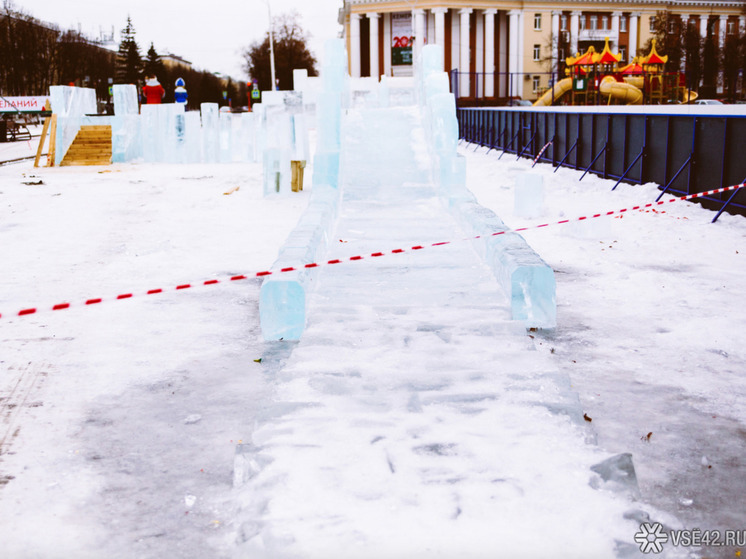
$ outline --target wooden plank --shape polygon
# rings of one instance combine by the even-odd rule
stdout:
[[[35,159],[34,164],[35,168],[39,166],[39,163],[46,137],[49,127],[51,121],[51,117],[45,117],[43,127]]]
[[[54,166],[54,164],[56,153],[56,141],[57,119],[57,115],[53,114],[51,117],[50,143],[48,154],[47,166]]]

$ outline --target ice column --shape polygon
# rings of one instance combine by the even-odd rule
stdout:
[[[266,340],[299,340],[305,328],[308,294],[313,285],[316,275],[316,269],[303,266],[317,261],[318,257],[326,251],[335,221],[340,197],[339,190],[330,186],[314,184],[311,200],[308,207],[284,244],[272,268],[273,275],[266,277],[261,287],[259,304],[261,331]],[[281,272],[281,270],[293,267],[293,271]]]
[[[219,156],[219,113],[218,104],[214,103],[201,103],[202,132],[202,145],[203,161],[207,163],[217,163]]]
[[[347,62],[344,41],[340,39],[330,39],[325,42],[325,57],[322,69],[322,90],[317,101],[317,148],[314,157],[313,185],[327,185],[337,188],[339,180],[341,113],[342,94],[345,86]]]
[[[442,67],[442,50],[435,45],[423,46],[418,76],[421,81],[418,90],[428,134],[429,146],[435,166],[433,176],[437,178],[441,194],[445,197],[452,213],[465,230],[476,237],[475,242],[482,255],[490,266],[504,291],[510,297],[512,319],[523,322],[527,328],[552,328],[556,326],[555,281],[553,271],[526,242],[520,235],[511,232],[494,212],[480,205],[465,185],[466,167],[463,159],[457,155],[458,127],[455,111],[455,101],[448,91],[447,76],[438,69]]]
[[[114,116],[112,120],[112,162],[120,163],[132,161],[142,156],[142,143],[140,128],[139,106],[136,86],[132,84],[114,84],[112,88],[114,103]]]

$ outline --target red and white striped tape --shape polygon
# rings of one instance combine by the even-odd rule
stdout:
[[[552,143],[554,142],[550,141],[542,147],[542,148],[537,155],[533,161],[533,165],[532,166],[536,164],[546,150]]]
[[[212,279],[194,283],[181,284],[171,288],[160,288],[148,290],[139,294],[132,292],[120,294],[107,299],[101,298],[92,298],[76,304],[66,302],[55,305],[47,309],[35,307],[26,308],[11,314],[0,314],[0,318],[21,317],[35,314],[46,310],[57,311],[77,307],[93,306],[105,302],[130,299],[137,296],[161,294],[171,291],[181,291],[196,287],[231,283],[252,278],[264,277],[323,266],[359,261],[369,258],[377,258],[385,256],[452,244],[459,241],[445,241],[435,243],[412,246],[406,249],[401,248],[383,252],[375,252],[368,255],[360,255],[284,268],[273,271],[263,271],[241,275],[232,276],[222,280]],[[625,213],[631,211],[641,210],[674,202],[694,199],[736,190],[745,187],[746,183],[669,199],[632,207],[552,222],[496,232],[489,235],[481,235],[461,240],[471,240],[500,235],[512,232],[519,232],[579,221]]]

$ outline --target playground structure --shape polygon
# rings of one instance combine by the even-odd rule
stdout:
[[[641,58],[636,58],[629,64],[620,68],[621,55],[612,53],[609,48],[609,40],[607,37],[602,51],[598,54],[591,45],[586,52],[566,59],[568,77],[562,78],[537,99],[533,106],[545,106],[561,104],[580,105],[618,104],[629,105],[677,103],[686,103],[694,101],[698,94],[686,87],[686,76],[680,72],[669,73],[663,72],[669,56],[658,55],[654,39],[649,55]]]

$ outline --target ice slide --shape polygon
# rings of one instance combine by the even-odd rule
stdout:
[[[624,102],[629,105],[641,104],[643,96],[642,91],[638,88],[628,83],[619,82],[612,76],[605,76],[602,80],[599,89],[600,93],[605,96]]]
[[[554,85],[555,86],[546,92],[532,105],[537,106],[547,106],[552,105],[553,100],[557,100],[572,88],[572,78],[567,77],[561,80]]]

